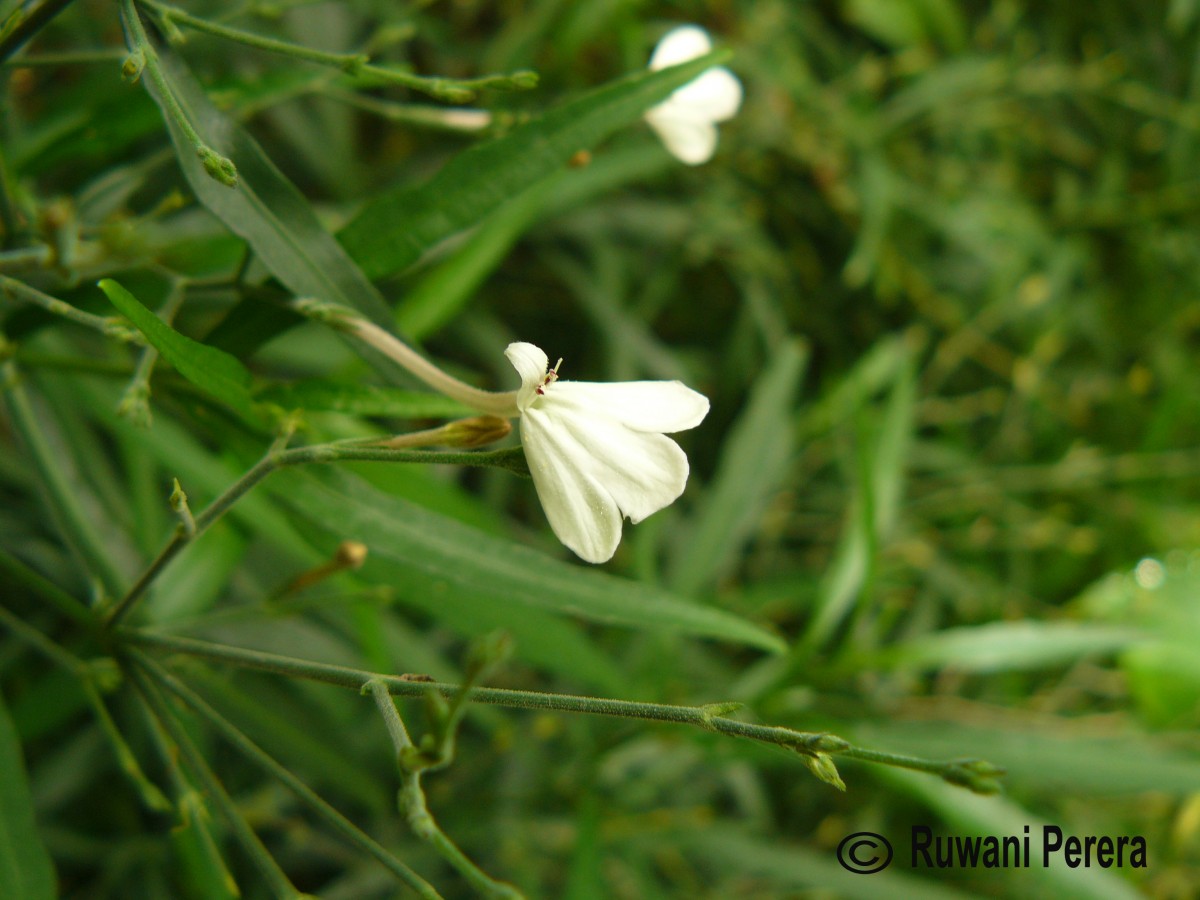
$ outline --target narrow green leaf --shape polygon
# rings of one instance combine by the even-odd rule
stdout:
[[[51,900],[56,896],[55,875],[51,859],[38,833],[18,737],[3,701],[0,696],[0,897],[28,900]]]
[[[499,265],[520,235],[530,226],[541,210],[550,189],[559,179],[547,179],[513,199],[492,214],[461,248],[421,279],[396,308],[396,323],[400,332],[418,341],[434,333],[453,318],[468,301],[487,275]]]
[[[717,473],[694,530],[674,558],[669,583],[681,594],[692,595],[726,572],[757,527],[765,507],[786,476],[794,444],[793,405],[806,360],[805,348],[795,342],[786,342],[756,383],[744,411],[739,417],[723,446]]]
[[[550,111],[499,138],[473,147],[453,158],[430,181],[414,189],[400,188],[382,195],[339,232],[338,239],[369,277],[377,278],[403,270],[443,239],[480,222],[485,216],[532,185],[557,174],[576,152],[591,148],[710,67],[721,64],[728,56],[728,51],[718,51],[686,63],[656,72],[643,71],[631,74]]]
[[[799,651],[803,655],[827,639],[851,610],[868,582],[872,564],[879,547],[893,529],[898,515],[915,407],[915,375],[904,353],[877,433],[860,452],[862,461],[858,491],[848,512],[846,525],[833,562],[822,581],[812,620]]]
[[[323,225],[298,189],[283,175],[241,125],[214,106],[180,57],[166,43],[155,41],[164,74],[190,122],[207,145],[233,162],[238,171],[238,184],[233,189],[215,181],[206,171],[194,147],[169,114],[164,114],[182,171],[200,202],[248,243],[267,270],[296,296],[316,298],[348,305],[384,326],[391,316],[379,293]],[[165,104],[149,78],[141,79],[161,108]]]
[[[435,580],[444,590],[455,589],[474,593],[518,619],[522,608],[546,609],[599,622],[637,628],[674,630],[695,636],[717,638],[776,652],[783,650],[782,640],[762,628],[726,612],[690,603],[660,589],[553,559],[529,548],[491,536],[368,487],[363,482],[336,471],[297,470],[277,473],[269,484],[300,513],[328,527],[330,508],[338,509],[337,533],[356,536],[370,546],[372,555],[381,555]]]
[[[1027,670],[1072,664],[1084,656],[1113,653],[1140,641],[1139,633],[1131,628],[1064,622],[1019,621],[990,623],[982,626],[954,628],[919,637],[888,649],[882,657],[882,662],[895,668],[950,669],[959,672],[986,673]]]
[[[115,307],[133,323],[159,352],[182,376],[215,399],[226,404],[250,424],[260,424],[262,419],[255,411],[249,388],[251,380],[250,374],[235,357],[182,335],[166,324],[116,281],[104,279],[97,284]]]

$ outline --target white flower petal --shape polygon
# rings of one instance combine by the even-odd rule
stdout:
[[[520,428],[526,457],[538,496],[552,529],[560,541],[584,560],[593,563],[601,563],[611,559],[620,540],[622,529],[622,515],[612,494],[600,485],[592,471],[592,461],[584,456],[576,440],[542,409],[529,408],[521,417]]]
[[[718,135],[716,126],[710,122],[675,117],[672,110],[663,110],[664,104],[649,111],[646,115],[647,121],[659,136],[669,152],[683,163],[690,165],[700,165],[710,160],[715,152]]]
[[[700,424],[709,411],[709,401],[705,396],[677,381],[650,381],[607,383],[584,382],[564,380],[547,387],[547,396],[557,403],[569,404],[571,408],[582,414],[596,414],[613,419],[638,432],[673,433],[693,428]]]
[[[655,71],[685,62],[702,56],[711,51],[712,45],[708,34],[704,29],[694,25],[684,25],[671,30],[658,43],[651,57],[649,68]]]
[[[620,540],[624,516],[636,523],[673,502],[684,491],[689,473],[688,457],[665,433],[692,428],[701,422],[710,408],[707,398],[679,382],[652,381],[605,384],[547,379],[547,355],[531,343],[510,343],[505,354],[523,380],[517,397],[522,441],[534,484],[552,529],[562,542],[587,562],[600,563],[611,558]]]
[[[541,386],[547,373],[549,361],[545,353],[535,345],[525,342],[515,342],[508,345],[505,351],[505,356],[518,372],[522,382],[517,395],[517,406],[522,412],[537,396],[537,388]]]
[[[695,79],[674,92],[667,101],[672,115],[679,117],[693,117],[700,121],[719,122],[728,120],[737,113],[743,98],[743,89],[741,83],[733,73],[724,67],[716,67],[707,70]]]
[[[609,493],[622,514],[635,523],[673,503],[684,492],[689,472],[688,458],[675,442],[661,434],[635,431],[600,415],[590,415],[553,407],[550,415],[552,423],[572,438],[580,456],[603,489]],[[560,446],[569,446],[564,440]]]

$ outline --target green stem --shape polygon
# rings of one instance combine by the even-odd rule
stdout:
[[[18,270],[32,268],[40,268],[48,266],[53,255],[51,249],[47,246],[39,244],[33,246],[17,248],[0,252],[0,271],[9,270]]]
[[[142,698],[177,747],[183,763],[210,803],[219,809],[232,833],[253,861],[274,896],[291,900],[304,896],[293,885],[247,822],[180,722],[176,720],[159,690],[140,669],[130,666],[126,670]]]
[[[354,315],[341,315],[326,309],[323,316],[319,310],[317,315],[332,326],[350,334],[384,354],[440,393],[482,412],[500,417],[513,418],[520,416],[516,391],[496,392],[481,390],[465,383],[442,371],[394,335],[373,323]]]
[[[4,65],[11,68],[20,67],[55,67],[92,64],[102,64],[109,65],[122,59],[125,54],[117,48],[106,48],[93,50],[61,52],[49,52],[23,55],[18,61],[7,61]]]
[[[493,126],[495,118],[490,111],[478,109],[450,108],[428,105],[393,102],[327,85],[318,89],[321,94],[393,122],[415,125],[458,133],[478,134]]]
[[[514,887],[490,877],[465,855],[440,827],[428,809],[424,793],[420,783],[422,768],[407,765],[406,760],[413,745],[386,684],[382,680],[372,678],[361,689],[371,694],[384,719],[395,749],[400,778],[400,785],[397,798],[400,811],[415,835],[427,843],[452,866],[482,895],[500,900],[523,900],[523,895]]]
[[[7,396],[12,423],[25,445],[38,476],[40,486],[66,540],[111,597],[120,596],[123,578],[105,551],[104,545],[88,519],[66,474],[39,427],[17,369],[10,358],[0,366],[0,381]]]
[[[113,749],[119,767],[134,786],[147,809],[156,812],[168,812],[174,807],[159,788],[147,777],[110,714],[91,676],[86,674],[82,681],[84,692],[99,722]]]
[[[54,315],[62,317],[85,327],[99,331],[108,336],[121,336],[126,333],[120,328],[120,321],[115,317],[104,317],[83,311],[72,305],[44,293],[8,276],[0,275],[0,290],[6,298],[35,305]]]
[[[791,728],[743,722],[713,713],[714,707],[694,707],[473,686],[469,698],[473,702],[516,708],[559,711],[692,725],[709,731],[782,747],[807,754],[826,753],[946,776],[962,767],[962,761],[941,762],[901,756],[855,747],[841,738],[826,733],[802,732]],[[462,692],[460,686],[431,682],[416,682],[341,666],[323,664],[187,638],[153,634],[130,629],[121,633],[136,643],[236,665],[324,682],[358,690],[369,682],[378,681],[394,696],[420,697],[433,690],[450,699]]]
[[[151,423],[151,414],[149,404],[151,393],[150,381],[155,364],[159,357],[158,349],[151,345],[146,345],[140,356],[134,374],[126,388],[118,405],[118,413],[129,417],[135,424],[148,428]],[[167,298],[157,313],[158,318],[166,324],[171,325],[184,299],[183,284],[177,281],[173,286]]]
[[[145,776],[132,752],[112,719],[96,686],[96,669],[0,605],[0,624],[8,628],[11,633],[78,678],[85,695],[114,751],[119,766],[134,785],[148,809],[160,812],[168,810],[172,807],[160,790]]]
[[[45,0],[37,6],[14,28],[0,42],[0,63],[5,62],[57,15],[70,5],[73,0]]]
[[[262,749],[193,691],[150,658],[135,650],[131,654],[137,664],[163,688],[173,694],[190,708],[245,757],[290,789],[322,819],[346,839],[375,858],[425,900],[440,900],[441,895],[422,878],[331,806],[301,780]]]
[[[142,708],[149,733],[170,780],[180,828],[193,827],[200,844],[200,852],[214,871],[218,872],[227,894],[235,898],[241,896],[241,892],[221,853],[209,826],[211,816],[204,802],[203,796],[195,789],[181,768],[178,754],[164,728],[144,703]]]
[[[230,160],[218,154],[203,141],[181,105],[162,69],[158,55],[144,28],[136,8],[135,0],[120,0],[122,17],[126,28],[131,54],[139,58],[146,73],[155,86],[167,114],[176,124],[203,162],[206,172],[215,179],[231,187],[236,185],[237,178],[236,169]]]
[[[524,89],[534,87],[537,82],[536,74],[527,71],[463,80],[419,76],[396,69],[372,65],[367,54],[326,52],[223,25],[195,16],[159,0],[143,0],[144,4],[152,8],[167,21],[261,50],[335,68],[352,76],[364,77],[372,81],[398,84],[448,102],[470,102],[478,89]]]
[[[393,449],[365,446],[355,439],[350,441],[316,445],[269,453],[198,515],[194,519],[194,530],[190,534],[181,526],[129,591],[104,615],[104,628],[112,627],[129,613],[165,567],[187,544],[198,537],[254,486],[278,468],[309,463],[330,463],[344,461],[367,461],[452,464],[458,465],[496,466],[514,469],[511,450],[460,453]]]

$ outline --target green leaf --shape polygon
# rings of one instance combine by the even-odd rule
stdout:
[[[182,376],[215,399],[226,404],[235,411],[249,424],[261,424],[262,418],[255,410],[249,388],[252,376],[236,358],[222,351],[193,340],[177,332],[144,306],[120,284],[110,279],[102,279],[98,285],[115,307],[133,323],[159,352]]]
[[[543,609],[599,622],[636,628],[673,630],[694,636],[717,638],[774,652],[783,650],[783,641],[760,627],[724,611],[692,604],[660,589],[559,561],[529,548],[491,536],[397,498],[383,494],[340,472],[303,471],[278,472],[269,484],[299,512],[325,527],[336,524],[337,534],[362,539],[377,554],[431,578],[441,592],[455,590],[475,594],[513,618],[520,618],[522,609]],[[338,510],[336,523],[330,523],[330,509]]]
[[[612,133],[630,123],[681,86],[728,57],[728,51],[719,51],[659,72],[639,71],[602,87],[557,108],[499,138],[473,147],[452,158],[430,181],[414,189],[402,188],[383,194],[337,234],[339,240],[368,276],[377,278],[403,270],[436,244],[481,220],[504,203],[540,181],[555,176],[576,152],[591,148]]]
[[[1139,641],[1141,637],[1137,631],[1130,628],[1063,622],[1020,621],[1016,622],[997,622],[979,626],[955,628],[918,637],[888,649],[882,656],[885,664],[898,668],[947,668],[958,672],[987,673],[1030,670],[1071,664],[1086,656],[1115,653]]]
[[[28,900],[52,900],[56,896],[55,875],[51,858],[38,833],[18,737],[3,701],[0,696],[0,897]]]
[[[557,179],[547,179],[512,200],[493,213],[462,247],[418,282],[396,309],[396,323],[400,332],[418,341],[434,333],[452,319],[468,301],[487,275],[499,265],[515,242],[536,218]]]
[[[155,41],[163,72],[189,121],[206,144],[237,166],[238,184],[231,189],[208,175],[195,147],[164,107],[164,117],[185,176],[200,202],[252,247],[255,255],[272,275],[298,297],[311,297],[347,305],[385,326],[391,317],[382,297],[320,221],[304,197],[267,157],[255,141],[238,123],[214,106],[178,55],[166,44]],[[161,108],[166,106],[149,77],[142,81]]]
[[[477,414],[474,410],[439,394],[363,384],[311,380],[285,385],[274,385],[259,391],[256,395],[259,400],[277,405],[283,408],[346,413],[356,415],[389,417],[403,419],[450,418]]]
[[[673,560],[670,583],[680,594],[691,595],[730,569],[744,543],[758,527],[763,511],[787,474],[794,444],[793,405],[806,360],[806,352],[797,342],[787,342],[756,382],[744,411],[739,417],[724,444],[717,473],[694,531],[681,545],[682,551]]]
[[[898,516],[915,410],[915,374],[909,362],[901,366],[884,410],[878,432],[860,451],[859,481],[857,493],[848,512],[846,525],[832,564],[822,580],[812,620],[802,643],[797,645],[797,654],[802,657],[827,639],[850,612],[869,583],[872,567],[880,545],[894,528]]]

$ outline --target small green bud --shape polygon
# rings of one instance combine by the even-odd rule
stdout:
[[[801,757],[808,768],[818,779],[844,792],[847,788],[830,756],[824,753],[808,754],[802,752]]]
[[[851,744],[846,740],[837,736],[829,734],[821,735],[810,745],[811,749],[821,752],[832,753],[837,753],[842,752],[850,748]]]
[[[948,783],[964,787],[977,794],[990,795],[999,793],[1001,788],[998,779],[1006,773],[1005,769],[980,759],[965,759],[952,762],[941,773],[942,778]]]
[[[152,414],[149,402],[149,389],[145,383],[140,381],[130,385],[123,395],[118,405],[117,410],[118,415],[129,420],[136,427],[140,429],[148,429],[152,423]]]
[[[139,48],[131,52],[124,60],[122,64],[122,76],[125,81],[131,84],[136,83],[140,77],[145,66],[145,53]]]
[[[238,180],[238,174],[235,166],[231,160],[217,153],[206,145],[200,145],[197,149],[197,155],[201,160],[206,172],[211,178],[228,187],[236,187]]]
[[[468,103],[474,100],[476,96],[476,92],[470,89],[444,83],[436,82],[429,85],[424,91],[436,99],[446,102],[459,104]]]
[[[537,72],[530,70],[521,70],[511,74],[507,80],[506,88],[514,90],[526,90],[535,88],[538,85],[540,78]]]

